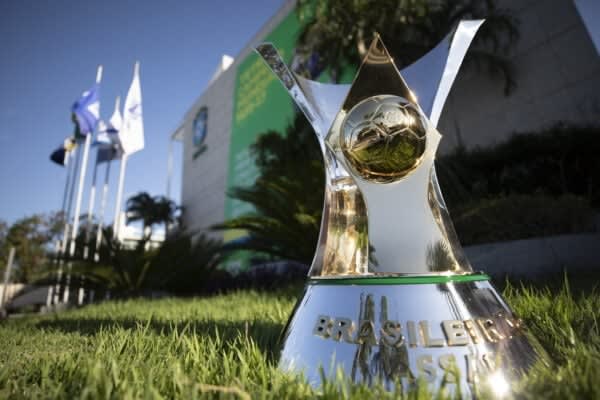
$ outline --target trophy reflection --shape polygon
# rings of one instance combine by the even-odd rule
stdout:
[[[473,271],[458,241],[438,184],[434,164],[437,147],[442,137],[436,127],[442,107],[468,47],[482,21],[461,21],[456,31],[419,61],[399,72],[378,35],[373,41],[352,85],[323,84],[302,78],[289,70],[272,45],[263,43],[256,49],[280,80],[313,126],[323,154],[326,180],[324,211],[318,243],[304,295],[297,305],[284,334],[279,368],[303,373],[314,386],[320,385],[323,372],[331,378],[340,367],[352,381],[370,384],[380,383],[390,390],[407,390],[421,379],[434,390],[443,384],[466,396],[475,395],[478,385],[487,385],[499,396],[504,393],[504,388],[545,357],[544,352],[490,283],[487,275]]]

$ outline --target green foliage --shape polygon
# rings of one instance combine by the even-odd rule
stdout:
[[[439,182],[458,234],[463,244],[472,244],[591,231],[594,212],[600,205],[600,127],[559,124],[541,132],[519,133],[492,147],[468,150],[461,148],[436,160],[436,169]]]
[[[163,243],[154,253],[150,262],[151,276],[154,288],[165,290],[171,293],[184,294],[199,293],[206,289],[207,285],[221,273],[216,269],[220,259],[221,242],[203,235],[199,235],[193,238],[188,234],[178,232],[166,239]]]
[[[308,53],[317,52],[320,63],[331,69],[334,77],[338,77],[345,66],[357,64],[365,55],[370,41],[376,32],[380,34],[399,68],[406,66],[417,60],[433,47],[456,26],[461,19],[475,19],[486,18],[486,22],[476,37],[464,63],[466,67],[473,66],[485,69],[491,77],[499,76],[504,80],[506,94],[515,86],[511,63],[504,57],[512,43],[518,39],[517,21],[504,10],[498,8],[493,0],[444,0],[435,2],[424,0],[357,0],[349,2],[342,0],[330,0],[318,2],[311,0],[299,0],[298,5],[299,14],[306,22],[300,36],[300,47]]]
[[[456,208],[452,212],[454,225],[462,244],[466,245],[522,239],[530,237],[550,236],[554,235],[585,232],[593,230],[593,219],[594,212],[587,200],[573,195],[566,195],[556,198],[545,195],[511,195],[490,199],[485,199]]]
[[[5,221],[1,220],[0,221],[0,262],[6,260],[8,256],[6,247],[6,238],[8,231],[8,225]]]
[[[4,227],[5,231],[2,243],[2,253],[6,258],[10,247],[15,247],[15,265],[17,266],[14,271],[11,280],[21,282],[31,282],[44,273],[44,269],[49,260],[48,255],[51,250],[50,245],[61,230],[62,222],[62,216],[59,212],[51,215],[36,214],[19,219],[15,222],[6,230],[6,224]],[[3,271],[6,260],[5,258],[0,261]]]
[[[540,368],[532,373],[527,382],[521,386],[520,397],[530,399],[546,398],[567,399],[584,399],[600,398],[600,388],[597,383],[598,373],[600,366],[600,327],[597,323],[600,319],[600,296],[597,285],[589,294],[574,295],[565,277],[564,285],[558,292],[547,288],[535,289],[525,286],[508,286],[505,292],[508,301],[518,314],[525,319],[530,329],[538,337],[556,365],[549,368]]]
[[[572,194],[586,198],[593,207],[600,207],[600,127],[559,124],[541,132],[525,132],[513,135],[510,139],[493,147],[468,150],[460,148],[451,154],[441,157],[436,161],[438,178],[447,204],[451,208],[483,198],[490,198],[512,194],[534,194],[539,193],[557,196]]]
[[[440,185],[462,244],[470,244],[590,231],[594,212],[600,205],[600,128],[596,127],[559,124],[541,132],[520,133],[492,147],[468,150],[461,148],[436,160],[436,169]]]
[[[461,242],[466,245],[590,231],[594,209],[600,204],[600,128],[563,125],[558,125],[542,132],[516,134],[506,141],[490,148],[467,150],[463,148],[436,160],[438,179]],[[247,241],[228,245],[228,249],[252,250],[309,264],[313,257],[321,218],[324,182],[322,158],[311,128],[303,116],[298,114],[284,136],[269,132],[259,138],[253,149],[261,175],[254,186],[247,188],[235,188],[229,195],[253,205],[256,212],[227,221],[214,228],[220,229],[245,229],[249,235]]]
[[[293,308],[298,293],[285,290],[270,293],[247,291],[201,299],[179,299],[114,301],[58,314],[12,319],[0,324],[0,397],[8,399],[43,398],[71,399],[76,398],[163,398],[194,399],[198,398],[325,399],[426,399],[437,398],[421,387],[407,396],[400,393],[387,393],[380,386],[344,385],[342,376],[330,381],[318,392],[301,379],[281,373],[276,367],[278,356],[278,336]],[[600,398],[597,376],[600,365],[600,334],[597,322],[600,318],[600,294],[596,291],[575,295],[566,283],[560,290],[536,289],[526,286],[508,286],[504,295],[549,353],[555,365],[532,371],[518,387],[518,398],[535,399],[585,399]]]
[[[177,204],[164,196],[155,196],[153,197],[146,192],[140,192],[127,200],[126,211],[127,209],[127,224],[137,221],[142,221],[145,233],[150,238],[152,227],[156,224],[164,224],[167,231],[169,225],[175,221],[175,214],[178,209]]]
[[[201,235],[193,239],[189,234],[178,232],[168,237],[158,248],[152,249],[148,248],[148,239],[137,241],[134,247],[129,247],[114,239],[109,230],[105,230],[101,260],[99,264],[78,260],[74,269],[74,276],[85,278],[87,286],[110,290],[115,295],[120,297],[139,296],[152,291],[161,290],[179,294],[198,293],[202,291],[207,282],[214,277],[219,259],[220,242]]]
[[[323,201],[324,176],[322,159],[312,128],[302,114],[298,113],[284,135],[271,131],[261,135],[253,146],[252,151],[261,174],[253,186],[245,188],[235,188],[228,194],[234,198],[252,204],[255,212],[232,219],[213,227],[215,229],[243,229],[249,234],[246,241],[227,245],[227,250],[252,250],[269,254],[279,258],[293,260],[309,264],[313,257],[318,237]]]
[[[74,277],[84,277],[89,285],[108,289],[119,296],[134,296],[142,294],[144,290],[151,289],[152,285],[150,277],[152,261],[154,250],[146,250],[147,239],[143,239],[137,242],[133,248],[128,248],[118,241],[109,236],[109,232],[105,230],[104,241],[106,245],[107,255],[103,263],[97,264],[83,260],[77,260],[73,272]]]

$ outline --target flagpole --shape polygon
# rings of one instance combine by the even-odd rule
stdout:
[[[83,158],[79,176],[78,190],[75,208],[74,220],[69,251],[69,255],[71,259],[74,257],[76,248],[76,240],[79,228],[79,221],[81,209],[81,204],[83,195],[83,191],[87,169],[89,150],[91,143],[92,132],[88,132],[86,135],[83,152]],[[63,302],[67,303],[69,297],[70,283],[72,267],[72,261],[69,261],[65,285],[65,290],[63,294]],[[102,78],[102,65],[99,65],[97,72],[96,83],[99,84]]]
[[[73,153],[75,149],[73,149],[67,152],[65,160],[65,166],[67,170],[67,174],[66,178],[61,209],[63,220],[65,216],[68,198],[69,190],[73,175],[73,163],[71,159],[73,158]],[[57,241],[58,244],[61,241]]]
[[[2,289],[2,292],[0,296],[0,307],[4,307],[7,300],[8,288],[9,283],[14,261],[15,253],[15,247],[11,246],[9,253],[8,259],[4,273],[4,281]]]
[[[168,154],[167,176],[166,196],[170,199],[171,197],[171,186],[173,167],[173,139],[169,137]]]
[[[121,158],[119,178],[118,188],[115,207],[115,214],[113,224],[113,237],[119,240],[120,227],[121,223],[120,219],[121,215],[123,190],[125,174],[126,167],[128,156],[125,152]]]
[[[108,195],[110,171],[112,161],[118,153],[117,145],[109,138],[111,143],[110,156],[106,163],[106,168],[99,213],[96,237],[96,245],[95,243],[93,258],[95,262],[99,262],[99,253],[102,241],[102,230],[104,226],[104,221]],[[121,129],[122,119],[120,112],[120,96],[117,96],[115,100],[115,106],[113,115],[109,121],[112,130],[116,130],[116,134]]]
[[[110,167],[112,162],[113,161],[109,160],[106,165],[105,176],[103,187],[99,213],[98,218],[98,222],[96,238],[96,244],[94,250],[93,258],[95,262],[99,262],[99,250],[101,245],[102,239],[102,231],[104,223],[105,207],[106,209],[108,191],[109,187]]]
[[[115,238],[119,239],[121,223],[120,219],[121,215],[123,191],[124,180],[126,167],[129,154],[142,150],[144,146],[142,112],[141,103],[141,90],[139,82],[139,74],[140,64],[137,60],[134,65],[134,72],[132,82],[126,97],[124,107],[124,114],[123,123],[119,135],[123,151],[120,168],[119,182],[115,210],[115,217],[113,223],[113,234]]]
[[[99,153],[99,146],[96,152],[96,158],[93,171],[88,208],[87,220],[85,236],[84,252],[83,257],[84,259],[88,259],[89,251],[89,244],[90,236],[93,220],[93,215],[95,203],[96,188],[97,176]]]
[[[70,160],[72,151],[67,150],[65,155],[64,162],[64,166],[66,169],[66,177],[61,209],[61,217],[66,225],[67,222],[65,218],[66,210],[65,211],[68,195],[69,190],[69,186],[71,179],[71,173],[72,169]],[[54,292],[54,287],[51,283],[48,288],[47,298],[46,302],[46,306],[49,307],[52,303],[53,296]],[[55,263],[58,264],[59,251],[61,244],[60,238],[55,241],[55,254],[56,256]]]
[[[79,177],[78,190],[76,200],[73,227],[71,231],[71,235],[69,251],[70,260],[74,257],[76,248],[76,241],[79,229],[79,222],[84,183],[85,183],[85,174],[87,170],[87,165],[89,153],[89,149],[91,142],[91,134],[88,133],[86,136],[83,151],[83,156],[81,168],[79,172]],[[63,295],[63,302],[67,303],[69,298],[70,284],[72,265],[72,260],[69,261],[68,268],[66,277],[65,288]]]
[[[65,218],[65,225],[62,239],[58,254],[58,270],[56,286],[55,286],[53,303],[57,305],[60,301],[60,293],[62,281],[64,258],[66,253],[69,234],[70,222],[72,206],[74,194],[76,174],[80,167],[81,161],[81,153],[77,144],[71,156],[74,160],[72,162],[71,179],[69,185],[69,196],[67,202]]]

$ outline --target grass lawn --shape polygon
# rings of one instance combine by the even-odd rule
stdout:
[[[53,315],[17,317],[0,323],[0,398],[62,398],[66,399],[83,398],[101,399],[124,398],[271,398],[275,399],[290,398],[399,398],[402,394],[389,394],[377,388],[328,384],[317,393],[299,379],[280,373],[276,368],[278,353],[278,337],[294,305],[298,289],[267,293],[244,291],[207,298],[113,301]],[[507,285],[503,291],[509,302],[539,338],[555,362],[555,366],[532,372],[518,388],[519,398],[600,399],[600,292],[588,289],[576,292],[564,284],[554,288]],[[410,398],[430,398],[429,393],[411,393]]]

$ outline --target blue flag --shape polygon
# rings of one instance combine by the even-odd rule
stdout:
[[[74,103],[71,109],[79,129],[79,133],[85,135],[92,133],[95,128],[99,118],[99,86],[97,83],[88,91],[84,92],[80,98]]]

